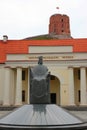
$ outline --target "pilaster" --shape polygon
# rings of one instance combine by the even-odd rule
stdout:
[[[73,105],[71,106],[75,105],[75,101],[74,100],[75,96],[74,89],[74,71],[73,67],[69,67],[69,105]]]
[[[81,76],[80,74],[81,80],[80,84],[81,96],[81,104],[79,105],[87,105],[87,98],[86,85],[86,68],[85,67],[81,67],[80,69],[81,73],[80,72]]]
[[[11,77],[10,73],[11,69],[8,65],[8,67],[5,67],[5,77],[4,84],[5,82],[4,90],[3,103],[3,105],[8,106],[10,105],[10,85]]]

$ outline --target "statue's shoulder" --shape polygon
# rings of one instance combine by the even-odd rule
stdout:
[[[36,65],[35,67],[31,69],[33,76],[36,75],[45,75],[48,71],[47,67],[44,65]]]

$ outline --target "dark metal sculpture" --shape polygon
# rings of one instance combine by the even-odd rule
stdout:
[[[33,104],[49,104],[50,102],[50,92],[49,87],[50,89],[50,73],[49,73],[47,68],[44,64],[43,66],[43,60],[42,56],[40,56],[38,61],[38,65],[31,69],[30,70],[30,103]]]

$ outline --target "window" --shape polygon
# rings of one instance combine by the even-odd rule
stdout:
[[[80,102],[80,97],[81,95],[80,90],[78,90],[78,102]]]
[[[25,102],[25,90],[23,90],[22,93],[22,102]]]
[[[22,80],[25,80],[25,70],[23,70],[22,73]]]
[[[78,71],[78,78],[80,81],[80,68]]]
[[[61,22],[63,22],[63,19],[61,19]]]

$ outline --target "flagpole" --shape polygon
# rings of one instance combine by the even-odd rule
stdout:
[[[57,10],[59,10],[59,7],[56,7]]]

